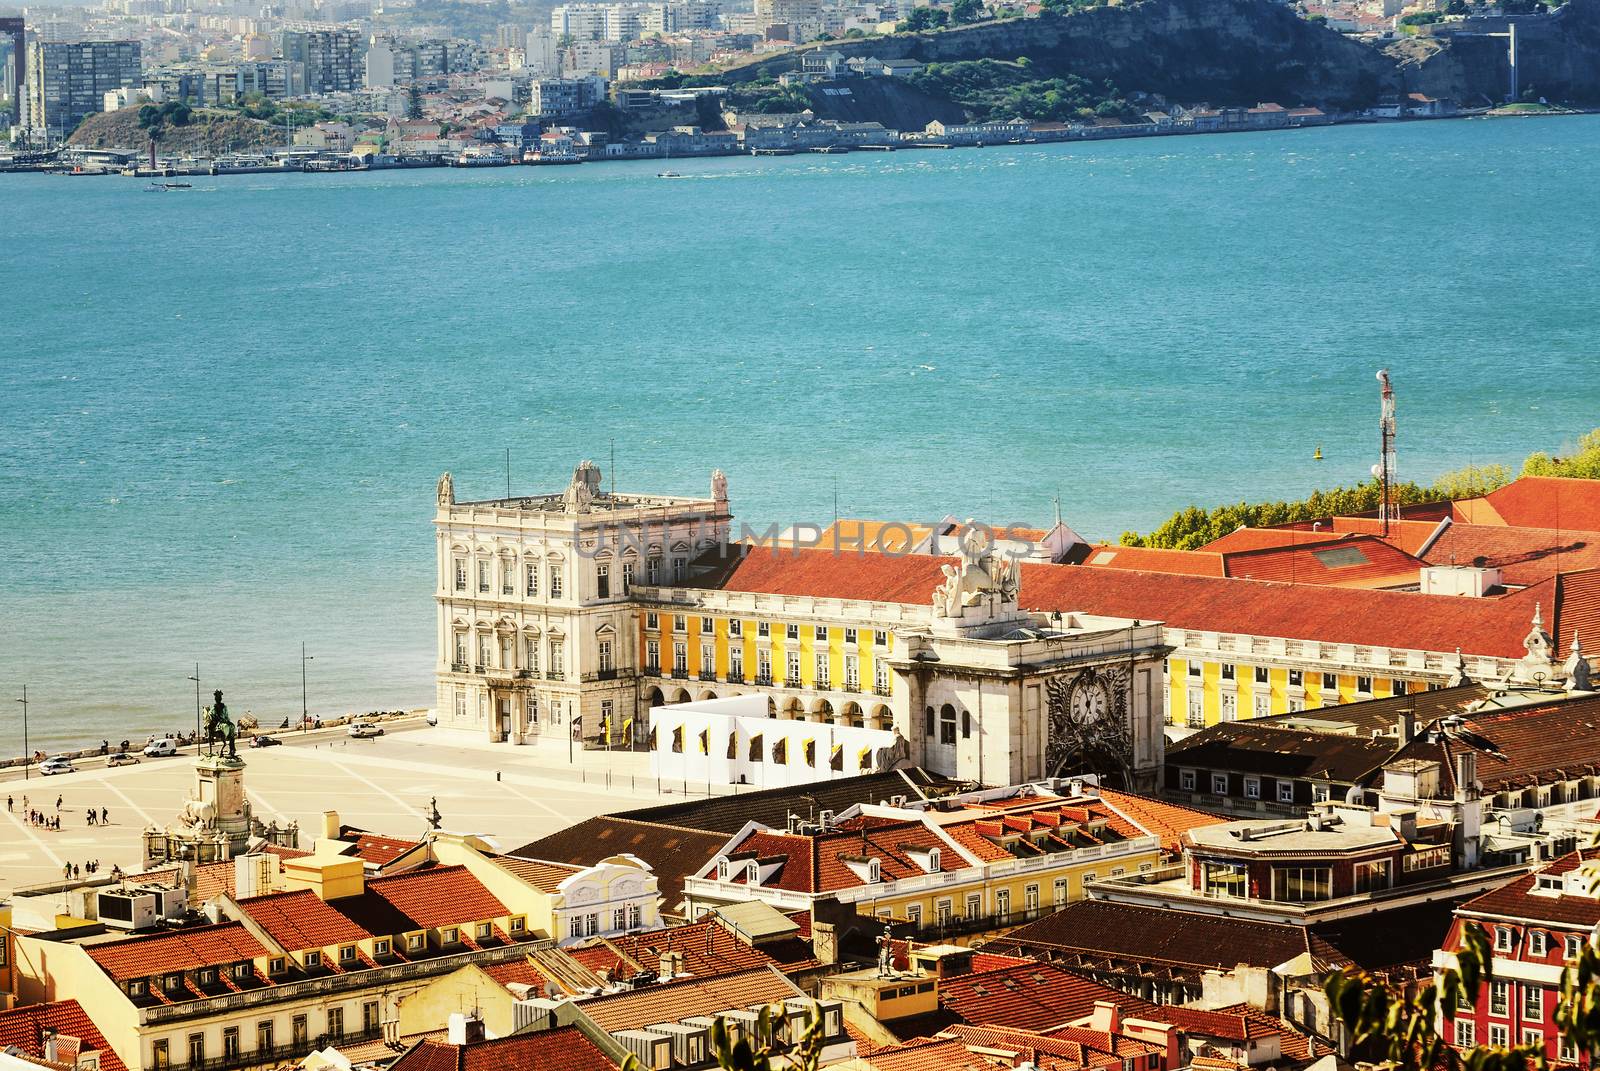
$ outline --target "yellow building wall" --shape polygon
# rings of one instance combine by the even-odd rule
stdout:
[[[1269,666],[1267,683],[1255,682],[1255,669],[1259,663],[1235,662],[1235,681],[1229,682],[1222,679],[1222,662],[1174,657],[1168,660],[1169,704],[1167,714],[1168,724],[1183,725],[1187,724],[1189,695],[1196,690],[1201,696],[1204,725],[1211,726],[1221,721],[1221,698],[1224,690],[1232,684],[1236,695],[1235,720],[1246,720],[1256,716],[1255,698],[1264,692],[1268,698],[1270,715],[1289,714],[1289,669]],[[1322,671],[1307,670],[1302,675],[1303,708],[1307,711],[1395,695],[1395,678],[1372,675],[1370,693],[1362,693],[1358,687],[1360,674],[1339,673],[1333,687],[1324,687]],[[1200,665],[1200,677],[1189,676],[1191,664]]]
[[[450,1015],[465,1010],[475,1011],[492,1037],[507,1037],[514,1029],[514,999],[511,993],[475,965],[468,965],[437,979],[398,1001],[399,1032],[402,1037],[438,1030],[446,1024]]]

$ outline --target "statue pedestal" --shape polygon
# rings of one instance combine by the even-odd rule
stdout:
[[[249,839],[251,827],[251,808],[245,793],[243,782],[245,763],[241,759],[214,755],[201,757],[196,763],[196,797],[202,807],[209,805],[212,810],[214,828],[226,836],[235,852],[243,852]]]

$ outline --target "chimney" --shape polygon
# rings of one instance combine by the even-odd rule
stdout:
[[[1416,736],[1416,716],[1414,711],[1409,710],[1401,713],[1397,721],[1396,730],[1396,736],[1401,744],[1409,743]]]
[[[447,1021],[447,1043],[456,1046],[465,1046],[480,1043],[485,1040],[485,1028],[481,1019],[474,1014],[452,1013]]]
[[[1463,802],[1477,798],[1476,783],[1476,754],[1470,751],[1464,751],[1456,756],[1456,800]]]
[[[322,813],[322,829],[321,838],[328,840],[335,840],[339,838],[341,824],[339,812],[335,810],[327,810]]]
[[[286,889],[310,889],[326,902],[360,895],[364,892],[365,878],[365,863],[359,858],[306,856],[282,861],[281,880]]]
[[[58,1044],[58,1031],[48,1027],[41,1030],[42,1056],[44,1062],[52,1064],[57,1063],[59,1051]]]
[[[659,963],[659,979],[664,982],[682,972],[683,956],[681,952],[668,950],[661,953]]]
[[[1110,1001],[1098,1000],[1094,1002],[1090,1023],[1090,1029],[1100,1032],[1116,1034],[1120,1032],[1120,1010],[1117,1004]]]

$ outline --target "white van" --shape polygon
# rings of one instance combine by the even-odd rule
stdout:
[[[178,754],[178,747],[176,741],[169,737],[153,739],[143,748],[143,754],[149,757],[171,756]]]

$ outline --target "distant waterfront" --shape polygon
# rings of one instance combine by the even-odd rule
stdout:
[[[658,161],[580,168],[221,177],[164,197],[143,197],[138,184],[7,175],[9,339],[0,369],[0,682],[31,686],[34,746],[137,735],[192,720],[192,669],[271,725],[300,706],[299,642],[307,641],[313,714],[430,703],[433,479],[448,467],[463,498],[503,493],[506,445],[518,490],[558,489],[583,455],[605,466],[615,437],[622,489],[703,493],[711,467],[728,471],[736,516],[753,524],[830,518],[836,475],[843,514],[1045,521],[1059,491],[1066,519],[1091,537],[1151,526],[1183,504],[1292,493],[1361,477],[1373,459],[1376,367],[1392,369],[1400,396],[1400,469],[1406,478],[1558,446],[1597,423],[1600,299],[1589,285],[1599,254],[1600,116],[1555,123],[1424,123],[929,153],[674,161],[683,181],[657,182]],[[0,753],[21,750],[15,703],[0,715]]]

